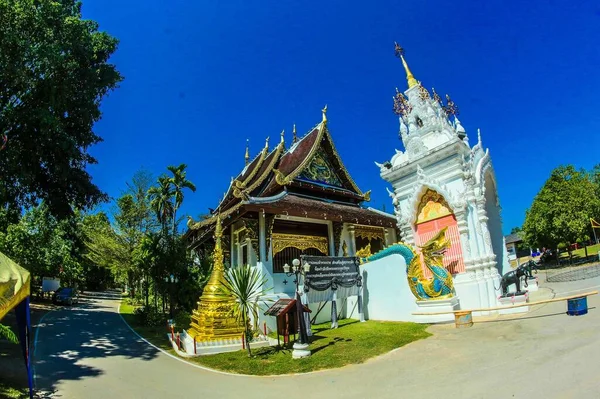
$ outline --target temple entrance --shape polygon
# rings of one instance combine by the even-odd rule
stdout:
[[[417,219],[415,225],[416,229],[415,240],[416,245],[420,246],[424,244],[443,228],[447,227],[446,237],[450,240],[450,247],[445,253],[443,261],[444,266],[448,271],[454,275],[465,271],[459,232],[456,219],[445,199],[440,194],[435,191],[428,189],[423,196],[419,205]],[[423,273],[427,278],[432,274],[424,267]]]

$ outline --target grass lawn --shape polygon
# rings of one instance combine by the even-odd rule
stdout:
[[[244,350],[234,352],[190,358],[189,360],[207,367],[234,373],[256,375],[272,375],[298,373],[341,367],[350,364],[362,363],[368,359],[385,353],[414,341],[428,337],[432,334],[425,331],[428,325],[412,323],[368,321],[362,324],[356,320],[347,319],[339,321],[339,328],[332,330],[329,323],[314,325],[311,343],[312,356],[302,359],[292,359],[290,347],[281,348],[271,347],[255,349],[250,359]],[[122,302],[120,312],[124,318],[136,332],[157,346],[174,354],[166,336],[167,331],[165,327],[142,327],[133,313],[134,307]]]
[[[312,356],[302,359],[292,359],[291,348],[280,348],[270,347],[253,350],[253,357],[249,358],[246,351],[233,352],[192,358],[191,361],[212,368],[235,373],[257,375],[272,375],[307,372],[324,369],[336,368],[351,364],[361,363],[372,357],[383,354],[414,341],[425,338],[432,335],[425,331],[427,325],[397,322],[383,322],[369,321],[362,323],[355,320],[339,320],[339,329],[329,329],[330,323],[314,325],[311,346]]]
[[[587,248],[588,256],[592,256],[593,255],[597,257],[598,253],[600,250],[600,244],[594,244],[596,245],[588,246]],[[579,248],[579,249],[572,251],[574,257],[585,257],[585,248]],[[562,250],[560,254],[561,259],[570,257],[569,256],[568,251],[564,250]]]
[[[155,327],[150,327],[144,326],[139,323],[137,315],[133,314],[135,307],[132,305],[128,304],[123,301],[120,307],[120,313],[127,323],[140,335],[161,349],[172,350],[172,348],[166,336],[168,333],[167,324]]]

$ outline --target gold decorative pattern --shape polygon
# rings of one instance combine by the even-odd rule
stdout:
[[[280,186],[289,185],[297,175],[299,175],[310,162],[311,162],[314,155],[319,147],[326,130],[326,124],[322,122],[319,125],[316,139],[309,153],[296,169],[287,175],[287,176],[277,169],[273,169],[274,174],[275,172],[276,181]]]
[[[371,244],[369,243],[364,247],[357,251],[355,255],[356,256],[360,259],[368,258],[368,257],[372,256],[371,249]]]
[[[346,169],[333,143],[331,136],[327,129],[327,133],[325,136],[328,141],[330,145],[331,150],[339,165],[342,172],[350,184],[352,188],[358,195],[362,196],[363,194],[354,181],[349,173]]]
[[[442,195],[431,189],[428,189],[422,197],[418,209],[418,214],[416,224],[419,224],[445,216],[453,214],[453,213],[449,205]]]
[[[261,152],[260,155],[259,159],[256,166],[255,166],[251,172],[243,181],[235,180],[234,179],[234,184],[235,188],[240,189],[244,189],[247,184],[247,183],[251,181],[258,172],[267,155],[268,151],[268,146],[265,146]]]
[[[348,246],[346,242],[346,240],[344,240],[342,244],[342,248],[343,256],[345,257],[349,256],[348,253]]]
[[[380,227],[376,227],[359,225],[355,225],[355,237],[359,238],[363,238],[367,240],[381,239],[385,244],[385,239],[384,228]]]
[[[324,119],[318,126],[318,132],[314,143],[309,153],[296,169],[287,175],[276,169],[272,169],[275,174],[275,179],[278,184],[282,186],[289,185],[306,167],[313,159],[319,148],[324,136],[327,139],[333,154],[342,172],[354,191],[359,195],[363,195],[361,191],[356,184],[344,166],[336,149],[327,128],[326,106],[323,111]],[[311,132],[315,129],[313,128]]]
[[[261,184],[262,184],[265,179],[269,174],[279,159],[280,155],[285,147],[284,143],[280,142],[278,146],[276,147],[274,156],[270,163],[265,170],[262,175],[257,178],[255,182],[245,189],[240,192],[240,198],[247,199],[250,193]],[[261,167],[257,166],[256,171]],[[233,194],[237,196],[235,190]]]
[[[371,199],[371,190],[369,190],[363,194],[363,197],[365,201],[369,202]]]
[[[327,237],[315,236],[301,235],[287,234],[275,233],[272,235],[273,247],[273,257],[284,249],[289,247],[293,247],[303,251],[309,248],[314,248],[327,255],[329,252],[328,241]]]
[[[322,148],[318,149],[312,161],[298,177],[301,178],[331,185],[341,187],[341,182],[337,174],[333,171],[334,169],[327,158]]]

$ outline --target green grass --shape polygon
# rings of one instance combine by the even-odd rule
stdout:
[[[302,359],[292,359],[291,348],[266,347],[253,350],[253,356],[249,358],[246,350],[191,358],[189,360],[207,367],[239,374],[262,375],[275,375],[307,372],[324,369],[336,368],[351,364],[362,363],[370,358],[383,354],[417,340],[429,337],[431,334],[426,331],[427,325],[413,323],[368,321],[361,323],[356,320],[340,320],[338,329],[330,329],[330,323],[314,325],[310,346],[312,356]],[[133,313],[135,307],[129,304],[122,303],[120,311],[125,320],[142,336],[155,345],[175,354],[166,337],[166,327],[146,327],[139,324],[137,318]]]
[[[10,386],[4,382],[0,380],[0,397],[2,398],[17,399],[21,398],[28,397],[28,390],[26,389],[16,389]]]
[[[589,256],[593,255],[597,257],[598,255],[598,251],[600,251],[600,244],[594,244],[596,245],[588,246],[587,248],[588,256]],[[585,249],[583,248],[579,248],[579,249],[572,251],[573,256],[576,257],[585,257]],[[560,257],[561,259],[570,257],[569,256],[568,251],[564,250],[561,250]]]
[[[144,326],[139,323],[137,315],[133,313],[136,307],[124,301],[122,301],[120,308],[120,313],[127,323],[140,335],[161,349],[172,350],[172,347],[167,338],[168,331],[166,324],[161,326],[153,327]],[[165,322],[167,318],[165,315]]]
[[[427,325],[397,322],[383,322],[369,321],[362,323],[355,320],[346,319],[339,322],[339,328],[332,330],[329,323],[313,326],[313,335],[311,344],[312,356],[302,359],[292,359],[291,348],[280,348],[270,347],[253,350],[253,356],[249,358],[246,351],[233,352],[192,358],[191,361],[207,367],[234,373],[257,375],[272,375],[307,372],[324,369],[336,368],[351,364],[362,363],[368,359],[385,353],[414,341],[425,338],[432,335],[425,331]]]

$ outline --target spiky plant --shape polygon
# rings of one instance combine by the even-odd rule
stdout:
[[[225,282],[222,289],[225,295],[234,297],[237,305],[234,309],[234,315],[239,322],[244,326],[245,332],[246,347],[248,352],[248,356],[251,356],[250,342],[253,334],[253,328],[250,323],[250,320],[254,320],[256,326],[259,318],[259,303],[269,289],[265,288],[267,280],[257,269],[253,268],[248,265],[245,265],[229,269],[225,277]]]
[[[18,343],[18,339],[16,335],[8,326],[1,324],[0,325],[0,338],[6,339],[7,340],[13,343]]]

